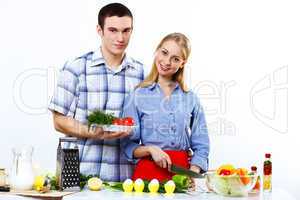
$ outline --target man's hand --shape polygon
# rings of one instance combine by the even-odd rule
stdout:
[[[157,165],[163,168],[168,168],[170,172],[171,165],[172,163],[170,158],[168,154],[166,153],[160,148],[156,146],[149,146],[149,152],[152,157],[152,158]]]
[[[69,136],[80,138],[99,139],[99,140],[108,139],[117,139],[125,137],[131,134],[132,128],[125,132],[107,132],[103,131],[103,129],[99,127],[91,128],[70,117],[62,115],[62,114],[57,112],[53,112],[53,116],[54,126],[56,130]]]
[[[97,128],[89,130],[88,138],[94,139],[105,140],[118,139],[129,136],[132,130],[133,129],[128,130],[124,132],[112,132],[102,131],[104,130],[100,127],[97,127]]]

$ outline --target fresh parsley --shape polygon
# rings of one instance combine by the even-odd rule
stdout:
[[[113,115],[114,114],[107,114],[100,110],[96,110],[90,114],[87,119],[88,121],[88,125],[89,127],[93,124],[108,125],[112,124],[112,123],[115,118]]]

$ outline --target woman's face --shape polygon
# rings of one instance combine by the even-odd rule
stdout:
[[[169,41],[164,42],[160,48],[156,51],[155,58],[155,62],[159,75],[168,78],[172,78],[173,75],[177,72],[179,68],[183,67],[184,61],[180,46],[174,41],[172,40],[167,40]]]

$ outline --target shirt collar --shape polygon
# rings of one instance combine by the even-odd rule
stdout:
[[[156,87],[158,86],[159,88],[159,84],[157,82],[153,82],[148,88],[151,90],[152,90]],[[179,87],[179,83],[177,81],[174,89],[174,90],[178,88]]]
[[[155,82],[153,82],[148,88],[150,89],[148,90],[153,90],[155,87],[157,83]]]
[[[103,56],[102,55],[101,49],[99,48],[94,51],[93,52],[91,61],[90,66],[93,67],[100,65],[101,65],[105,64],[105,60]]]
[[[106,63],[101,51],[101,47],[98,48],[98,49],[93,52],[92,59],[90,65],[91,67],[95,67],[101,65],[105,65]],[[122,69],[128,67],[126,66],[136,68],[135,66],[135,62],[132,58],[128,57],[125,53],[125,55],[121,64],[122,68]]]

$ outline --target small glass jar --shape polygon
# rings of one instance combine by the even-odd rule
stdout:
[[[6,184],[6,178],[5,169],[4,168],[0,168],[0,186],[5,186]]]

